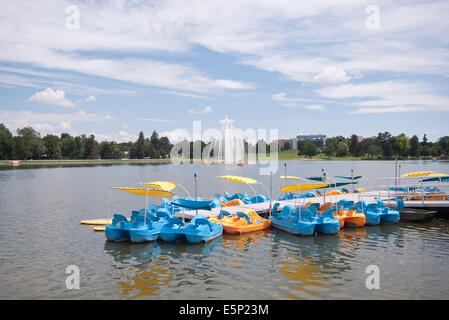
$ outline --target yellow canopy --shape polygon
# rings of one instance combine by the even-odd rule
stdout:
[[[156,197],[170,197],[174,196],[174,194],[168,191],[163,190],[159,190],[142,188],[137,188],[117,187],[113,187],[113,189],[117,190],[121,190],[134,194],[143,196]]]
[[[292,176],[281,176],[281,179],[285,179],[296,180],[301,180],[301,179],[300,177]]]
[[[444,177],[449,176],[448,174],[440,173],[433,173],[431,174],[426,175],[429,177]]]
[[[225,176],[220,176],[218,177],[229,181],[231,181],[241,183],[251,184],[255,184],[259,182],[258,181],[253,179],[244,177],[228,175],[223,175]]]
[[[177,184],[173,182],[163,181],[155,181],[151,182],[147,182],[139,183],[142,185],[151,187],[162,190],[169,191],[173,190],[177,185]]]
[[[407,173],[402,175],[402,177],[411,177],[426,176],[430,174],[434,173],[434,171],[422,171],[418,172],[413,172]]]
[[[311,190],[313,189],[326,187],[330,185],[330,183],[314,183],[310,184],[292,185],[287,185],[280,188],[280,191],[296,192],[303,191]]]

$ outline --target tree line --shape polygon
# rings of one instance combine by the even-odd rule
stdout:
[[[324,147],[320,151],[317,147],[312,141],[303,141],[298,144],[298,155],[305,155],[311,157],[321,152],[330,157],[344,157],[349,156],[365,158],[384,159],[402,158],[403,159],[409,158],[413,159],[424,158],[433,158],[437,157],[443,159],[449,158],[449,136],[440,137],[436,142],[429,142],[425,133],[421,141],[417,135],[414,135],[410,138],[403,133],[397,136],[393,136],[390,132],[383,132],[374,137],[370,137],[360,140],[356,133],[347,138],[340,136],[326,138]]]
[[[49,134],[43,137],[36,130],[31,127],[25,127],[17,130],[17,135],[13,136],[9,129],[0,122],[0,160],[42,160],[46,159],[50,160],[69,159],[120,159],[124,158],[139,159],[150,158],[155,159],[168,158],[172,147],[167,137],[160,137],[156,131],[153,132],[150,138],[145,138],[143,132],[140,132],[137,141],[131,142],[118,143],[114,141],[106,141],[98,142],[93,135],[88,135],[72,136],[67,133],[62,133],[60,136]]]

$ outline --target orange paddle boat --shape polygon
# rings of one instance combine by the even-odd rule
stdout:
[[[364,214],[357,212],[357,210],[352,208],[354,205],[354,201],[353,201],[343,199],[338,202],[338,213],[336,209],[333,214],[340,223],[340,227],[363,227],[366,222],[366,218]]]
[[[234,199],[232,200],[231,200],[227,202],[223,202],[221,203],[222,207],[227,207],[241,205],[245,204],[242,200],[238,199]]]
[[[262,230],[268,228],[271,224],[270,220],[260,217],[254,210],[248,209],[228,217],[222,217],[221,222],[226,233],[240,233],[238,234]]]

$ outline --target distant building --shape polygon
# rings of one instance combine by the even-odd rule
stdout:
[[[284,151],[293,150],[293,143],[292,139],[279,139],[278,141],[277,139],[278,145],[278,150],[280,151]]]
[[[363,141],[363,136],[357,136],[357,140],[359,143]]]
[[[295,138],[292,139],[293,150],[298,150],[298,146],[300,142],[306,141],[310,141],[314,143],[316,145],[317,149],[322,150],[324,147],[326,136],[327,135],[318,134],[314,134],[316,135],[299,135]]]

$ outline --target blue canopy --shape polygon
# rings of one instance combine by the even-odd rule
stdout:
[[[323,181],[323,177],[307,177],[306,179],[310,180],[319,181]]]
[[[359,179],[363,176],[353,176],[355,177],[340,175],[339,175],[335,176],[335,177],[347,179],[351,180],[354,179]]]
[[[199,200],[187,199],[179,198],[172,201],[172,204],[182,207],[190,209],[201,210],[211,210],[213,202],[213,200]]]

